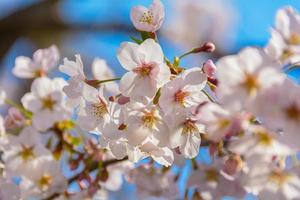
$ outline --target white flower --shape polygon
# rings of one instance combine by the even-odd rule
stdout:
[[[177,185],[175,180],[175,176],[169,171],[168,172],[164,172],[158,169],[156,169],[146,165],[142,165],[132,170],[129,174],[129,181],[135,183],[137,186],[137,190],[139,199],[151,199],[151,197],[157,199],[155,198],[164,199],[176,199],[179,197],[179,193]]]
[[[219,84],[217,90],[217,94],[220,99],[221,103],[232,110],[238,111],[242,109],[246,109],[251,111],[251,107],[256,106],[254,101],[259,93],[276,83],[283,81],[285,76],[276,68],[277,65],[270,61],[266,55],[262,50],[255,48],[250,47],[244,49],[236,55],[230,56],[226,56],[220,59],[217,64],[217,79],[219,80]]]
[[[227,136],[229,136],[233,135],[237,133],[241,130],[242,123],[240,119],[236,116],[233,115],[228,111],[224,109],[220,106],[214,103],[208,103],[199,108],[199,113],[196,115],[199,117],[199,121],[205,125],[205,132],[207,133],[206,136],[209,140],[211,140],[215,142],[219,142]]]
[[[123,116],[123,122],[126,126],[126,138],[128,139],[128,143],[132,145],[137,145],[141,143],[148,137],[153,135],[157,139],[159,140],[159,146],[166,146],[168,142],[168,131],[169,133],[168,127],[163,118],[160,110],[158,106],[151,104],[145,105],[141,103],[130,103],[127,107],[122,110]]]
[[[92,67],[92,71],[93,75],[96,80],[104,80],[116,78],[114,73],[112,69],[107,65],[106,61],[102,59],[97,58],[93,60]],[[110,81],[112,82],[103,83],[105,92],[106,92],[112,95],[116,95],[120,93],[117,83],[113,81]]]
[[[200,122],[195,113],[197,109],[198,108],[195,108],[188,110],[185,112],[178,114],[175,116],[169,116],[166,118],[166,122],[170,128],[170,147],[173,148],[179,147],[179,151],[183,154],[185,158],[193,158],[197,156],[198,154],[201,142],[201,133],[204,133],[204,125]]]
[[[206,75],[202,73],[201,68],[192,68],[194,69],[189,69],[184,72],[181,75],[164,85],[161,90],[161,95],[159,99],[159,104],[163,111],[166,115],[170,114],[174,114],[192,106],[194,106],[204,102],[208,100],[204,93],[201,90],[205,87],[206,83]]]
[[[166,21],[166,26],[162,27],[163,32],[164,36],[171,40],[173,42],[188,49],[194,48],[198,44],[202,44],[208,41],[213,41],[220,50],[226,50],[230,48],[232,39],[231,38],[231,34],[234,28],[236,15],[236,12],[231,2],[224,0],[183,0],[173,0],[171,4],[175,6],[169,6],[168,8],[173,17],[170,21]],[[228,41],[225,44],[224,41]]]
[[[164,16],[164,7],[160,0],[153,0],[153,1],[152,5],[148,8],[147,8],[143,6],[137,6],[132,8],[131,11],[130,16],[131,20],[135,27],[137,29],[140,31],[153,32],[157,31],[161,26],[163,22]]]
[[[168,67],[164,62],[164,56],[161,48],[159,44],[152,39],[146,39],[143,43],[139,45],[131,42],[122,43],[121,47],[118,52],[118,57],[119,61],[124,68],[129,71],[121,79],[119,88],[122,94],[135,100],[140,100],[146,98],[153,98],[159,88],[169,81],[170,75],[170,71]]]
[[[271,33],[273,34],[266,48],[266,52],[273,58],[279,61],[284,64],[289,64],[299,62],[300,58],[300,16],[298,12],[293,8],[288,6],[281,9],[277,12],[275,26]]]
[[[67,182],[66,178],[62,174],[60,164],[58,161],[43,158],[31,163],[31,172],[22,175],[22,181],[20,185],[22,192],[22,196],[24,199],[35,198],[45,198],[50,196],[56,193],[61,193],[67,189]]]
[[[258,155],[265,156],[271,158],[274,156],[285,156],[292,155],[293,151],[287,146],[283,144],[281,144],[279,139],[281,135],[274,133],[271,132],[260,126],[253,126],[249,127],[246,133],[242,136],[236,140],[232,140],[229,144],[229,145],[228,149],[233,152],[240,155],[247,157],[254,155]]]
[[[222,165],[220,162],[215,162],[210,165],[198,165],[198,169],[193,172],[190,176],[187,182],[188,187],[195,186],[204,199],[214,200],[215,199],[220,199],[224,196],[230,196],[235,197],[241,200],[245,194],[245,191],[240,184],[238,180],[229,180],[221,173]]]
[[[281,199],[291,200],[298,199],[300,195],[300,181],[299,174],[293,169],[282,169],[272,163],[258,157],[253,157],[255,158],[251,158],[253,163],[247,172],[241,175],[239,179],[241,183],[248,193],[250,192],[256,195],[261,199],[266,199],[283,200]]]
[[[41,156],[51,156],[50,152],[43,146],[39,133],[32,127],[29,126],[24,128],[18,136],[9,135],[4,143],[4,140],[1,145],[1,150],[2,148],[4,153],[3,155],[3,159],[5,163],[6,169],[9,174],[13,173],[13,175],[20,174],[25,171],[31,170],[30,163],[36,159]]]
[[[63,90],[68,97],[68,103],[71,107],[81,105],[84,100],[83,99],[83,95],[86,94],[92,93],[94,88],[89,85],[84,81],[86,81],[86,77],[83,68],[82,60],[79,54],[75,55],[76,60],[75,62],[67,59],[66,57],[64,60],[64,64],[59,66],[59,70],[64,73],[71,77],[68,81],[68,85],[66,85],[63,89]]]
[[[109,175],[109,179],[104,182],[100,182],[100,185],[104,188],[111,191],[118,191],[122,186],[124,175],[127,175],[130,170],[134,168],[134,164],[132,162],[128,161],[122,161],[122,162],[111,165],[110,164],[107,168]]]
[[[16,58],[15,65],[12,71],[14,75],[20,78],[33,78],[46,75],[46,74],[56,66],[60,56],[57,47],[53,45],[46,49],[40,49],[35,52],[32,59],[24,56],[20,56]]]
[[[30,110],[33,114],[32,120],[33,126],[39,130],[44,131],[51,127],[54,123],[60,119],[60,113],[63,109],[64,101],[64,94],[62,90],[66,83],[63,79],[59,78],[50,79],[46,77],[42,77],[34,80],[31,86],[31,92],[27,93],[22,97],[21,101],[25,109]]]
[[[273,130],[277,131],[279,130],[283,131],[282,136],[278,139],[293,148],[300,149],[299,143],[297,142],[300,138],[299,139],[300,117],[300,101],[299,97],[300,93],[300,87],[292,82],[290,79],[286,79],[284,83],[275,85],[267,90],[262,94],[258,97],[257,104],[257,108],[255,111],[255,113],[264,124]],[[267,102],[273,102],[271,103],[265,103]]]

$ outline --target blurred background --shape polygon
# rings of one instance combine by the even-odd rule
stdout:
[[[21,0],[0,0],[0,84],[7,92],[9,98],[18,100],[24,92],[30,85],[30,81],[17,79],[11,73],[15,58],[20,55],[31,56],[34,51],[39,48],[45,48],[53,44],[57,45],[61,53],[61,60],[65,57],[72,59],[75,53],[81,54],[85,67],[86,73],[90,72],[90,65],[95,57],[106,59],[108,63],[118,76],[122,75],[123,71],[116,57],[116,52],[121,42],[130,40],[129,36],[138,36],[137,32],[131,24],[129,14],[132,6],[141,4],[147,6],[153,1],[149,0]],[[216,60],[222,56],[236,53],[242,48],[249,45],[263,47],[268,41],[270,29],[274,23],[274,19],[277,9],[287,5],[291,5],[300,11],[300,0],[254,0],[250,1],[240,0],[162,0],[165,6],[166,17],[162,28],[158,34],[158,38],[167,57],[171,60],[173,56],[180,55],[205,42],[211,41],[216,44],[217,50],[214,54],[205,56],[194,55],[186,58],[182,63],[185,67],[201,66],[208,57]],[[110,199],[133,199],[134,187],[128,184],[123,187],[122,192],[113,194]],[[300,73],[295,71],[290,74],[295,81],[299,81]],[[203,162],[208,162],[206,155],[198,158]],[[58,71],[54,71],[52,75],[62,75]],[[184,175],[181,182],[184,187]]]

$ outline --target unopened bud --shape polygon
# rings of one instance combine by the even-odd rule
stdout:
[[[217,69],[215,65],[212,60],[208,59],[210,60],[208,60],[203,64],[203,68],[202,69],[204,73],[205,74],[210,78],[215,78],[215,74]]]
[[[130,100],[130,98],[122,95],[118,98],[118,102],[117,100],[118,104],[123,105],[129,102]]]
[[[211,42],[207,42],[205,43],[201,46],[201,47],[193,49],[193,53],[207,52],[208,53],[214,52],[216,48],[215,46],[216,45]]]

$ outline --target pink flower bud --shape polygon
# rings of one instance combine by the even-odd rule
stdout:
[[[203,68],[202,69],[205,74],[210,78],[215,78],[215,74],[217,69],[215,65],[212,60],[208,59],[210,60],[208,60],[203,64]]]
[[[118,98],[118,104],[123,105],[129,102],[130,100],[130,98],[128,97],[126,97],[122,95]]]
[[[18,109],[11,107],[10,109],[9,107],[8,114],[5,118],[5,128],[8,129],[12,129],[17,128],[23,126],[25,122],[25,118],[24,117]]]
[[[204,43],[201,47],[195,48],[193,49],[193,53],[197,53],[204,52],[209,53],[214,52],[216,48],[214,43],[210,42],[208,42]]]

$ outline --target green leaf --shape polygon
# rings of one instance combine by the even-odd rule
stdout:
[[[143,41],[136,38],[132,36],[130,36],[131,39],[138,44],[141,44]]]

